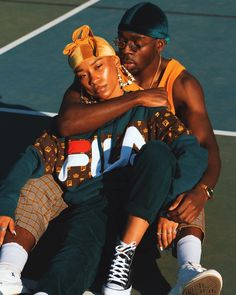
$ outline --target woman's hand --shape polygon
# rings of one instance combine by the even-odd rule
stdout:
[[[2,245],[6,234],[7,229],[9,229],[9,230],[12,234],[16,235],[15,228],[14,220],[10,217],[6,216],[0,216],[0,246]]]
[[[178,223],[175,222],[163,217],[160,217],[158,221],[157,229],[158,245],[161,251],[166,248],[170,246],[175,238],[177,233]]]

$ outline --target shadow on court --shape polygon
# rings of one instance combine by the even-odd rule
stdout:
[[[8,113],[1,112],[0,119],[0,133],[2,138],[0,148],[0,161],[1,165],[0,172],[0,179],[4,178],[16,160],[19,154],[23,152],[29,144],[32,144],[36,138],[40,135],[45,128],[49,127],[52,122],[53,121],[51,117],[43,116],[37,116],[20,114]],[[16,108],[12,105],[8,105],[0,103],[0,107],[9,108]],[[21,105],[21,109],[30,110],[22,106]]]

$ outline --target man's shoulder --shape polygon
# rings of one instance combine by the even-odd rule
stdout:
[[[173,100],[176,108],[188,107],[193,104],[196,104],[200,102],[204,101],[204,96],[202,87],[200,83],[196,77],[189,72],[185,70],[177,77],[177,78],[173,86]]]
[[[183,70],[177,78],[174,84],[174,88],[190,88],[195,87],[193,88],[200,87],[200,83],[196,77],[192,74],[186,70]]]
[[[176,69],[177,69],[179,73],[176,79],[179,83],[187,83],[193,81],[197,81],[196,77],[188,71],[184,65],[178,60],[173,58],[169,59],[165,59],[166,63],[166,69],[167,69],[171,72],[176,71]]]

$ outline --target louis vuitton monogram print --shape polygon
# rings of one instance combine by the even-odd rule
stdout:
[[[186,134],[184,135],[188,135],[191,133],[179,119],[177,116],[176,116],[171,112],[165,109],[162,109],[154,114],[156,115],[152,117],[151,118],[148,123],[148,130],[149,140],[159,140],[164,142],[169,145],[170,144],[180,136]]]
[[[45,174],[53,174],[57,176],[57,178],[62,169],[63,165],[68,157],[68,152],[70,152],[71,144],[76,140],[66,140],[63,138],[59,138],[54,135],[49,133],[50,132],[45,131],[41,137],[37,139],[34,145],[37,149],[42,157],[44,164],[45,170]],[[75,167],[71,166],[67,167],[68,173],[67,177],[65,181],[61,181],[62,185],[66,187],[71,187],[76,185],[80,185],[85,179],[91,178],[91,148],[85,151],[90,159],[88,165],[84,166],[77,166]],[[83,147],[80,152],[78,149],[78,153],[84,153]],[[91,145],[90,140],[87,140],[90,147]],[[83,142],[85,141],[81,140]]]

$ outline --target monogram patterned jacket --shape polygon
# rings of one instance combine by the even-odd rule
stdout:
[[[178,162],[178,174],[176,178],[175,193],[178,194],[182,192],[180,187],[182,182],[181,178],[185,177],[187,179],[189,172],[189,166],[196,170],[191,173],[199,173],[199,178],[207,166],[207,151],[199,145],[196,139],[178,118],[172,113],[164,107],[154,108],[136,107],[118,118],[110,122],[93,132],[67,138],[58,137],[53,131],[46,131],[37,139],[33,145],[29,146],[17,163],[16,163],[8,176],[0,185],[0,215],[14,216],[14,212],[17,204],[20,190],[29,178],[39,177],[45,174],[52,174],[57,182],[60,184],[65,192],[64,199],[69,204],[77,204],[81,202],[80,195],[80,190],[93,180],[100,179],[103,175],[116,168],[131,165],[137,153],[146,142],[153,140],[159,140],[165,142],[173,152],[177,158]],[[190,183],[189,190],[194,184]]]

